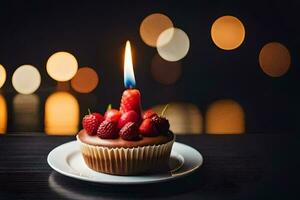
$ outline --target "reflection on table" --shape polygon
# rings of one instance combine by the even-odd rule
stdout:
[[[45,133],[51,135],[72,135],[76,134],[78,130],[79,120],[79,104],[75,97],[71,94],[66,92],[55,92],[48,97],[45,104]]]
[[[203,132],[203,118],[201,113],[197,106],[193,104],[189,103],[177,102],[173,102],[175,103],[170,103],[166,112],[165,111],[165,116],[170,122],[170,129],[176,134],[183,134],[188,133],[195,134],[199,134]],[[158,105],[153,107],[153,110],[159,114],[160,114],[166,105]]]
[[[7,102],[6,98],[0,94],[0,133],[4,133],[8,131],[15,132],[39,132],[43,131],[49,135],[75,135],[81,126],[80,122],[82,117],[86,114],[89,108],[94,108],[97,103],[97,96],[90,94],[86,94],[79,96],[75,96],[69,92],[61,90],[57,90],[44,98],[36,94],[29,95],[17,94],[12,97],[11,106]],[[245,113],[244,109],[237,101],[229,99],[221,99],[213,102],[207,106],[206,110],[202,113],[197,105],[187,102],[171,102],[164,116],[170,121],[171,129],[175,134],[199,134],[203,133],[214,134],[238,134],[245,133],[246,129]],[[154,111],[160,114],[166,105],[162,104],[152,106]],[[12,107],[12,112],[8,113],[10,107]],[[70,87],[69,84],[60,85]],[[13,120],[7,121],[11,118]]]
[[[205,120],[206,120],[206,132],[210,134],[240,134],[245,132],[245,114],[243,109],[240,104],[235,101],[227,99],[223,99],[225,100],[218,100],[214,102],[208,107]]]
[[[0,97],[0,134],[4,134],[6,132],[7,124],[7,109],[6,102],[3,96],[1,94]]]
[[[41,118],[39,114],[40,104],[40,97],[34,94],[28,95],[21,94],[17,94],[13,99],[13,124],[15,131],[28,132],[28,131],[33,132],[40,129],[39,128],[39,127],[41,123]]]

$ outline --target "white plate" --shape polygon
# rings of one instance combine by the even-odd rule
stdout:
[[[170,163],[170,170],[164,173],[150,174],[141,175],[135,176],[122,176],[112,175],[101,173],[94,171],[87,167],[80,152],[79,145],[76,141],[72,141],[61,145],[52,150],[48,155],[47,159],[48,163],[53,169],[62,174],[73,178],[82,180],[86,181],[110,184],[139,184],[159,182],[165,181],[181,177],[186,175],[194,171],[202,165],[203,161],[203,157],[198,151],[191,147],[181,143],[175,142],[172,149]]]

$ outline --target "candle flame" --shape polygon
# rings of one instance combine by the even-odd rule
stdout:
[[[125,49],[124,66],[124,84],[126,88],[131,88],[135,87],[135,78],[133,68],[132,58],[131,51],[131,46],[129,40],[128,42],[127,40]]]

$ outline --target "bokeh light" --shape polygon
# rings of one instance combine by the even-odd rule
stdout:
[[[224,99],[226,100],[219,100],[214,102],[209,106],[207,111],[205,120],[206,122],[206,132],[212,134],[237,134],[244,133],[245,131],[245,116],[243,108],[235,101],[228,99]]]
[[[4,67],[0,64],[0,88],[3,86],[6,80],[6,71]]]
[[[285,74],[289,69],[291,62],[291,57],[289,51],[283,44],[276,42],[272,42],[263,46],[263,47],[260,52],[259,57],[259,63],[262,70],[268,75],[272,77],[279,77]]]
[[[69,93],[65,92],[55,92],[48,97],[45,104],[45,132],[50,135],[75,135],[78,130],[80,110],[79,112],[79,106],[78,102],[74,96]]]
[[[165,15],[159,13],[155,13],[146,17],[142,22],[140,26],[140,35],[143,41],[148,45],[152,47],[156,47],[157,40],[160,34],[165,30],[174,26],[171,20]],[[169,37],[169,41],[171,38],[172,37]]]
[[[46,67],[48,73],[54,80],[61,81],[68,81],[72,79],[75,75],[77,71],[78,67],[78,63],[75,57],[71,54],[67,52],[57,52],[50,56],[47,62]]]
[[[211,30],[211,35],[212,39],[216,46],[217,46],[222,49],[227,50],[231,50],[236,48],[240,46],[244,40],[245,36],[245,30],[244,26],[241,21],[237,18],[233,16],[223,16],[219,18],[213,23]]]
[[[169,28],[162,32],[159,36],[157,42],[157,50],[160,56],[164,59],[168,61],[177,61],[185,57],[189,51],[190,43],[189,39],[187,35],[183,30],[176,28]]]
[[[170,129],[176,134],[198,134],[202,133],[203,129],[203,118],[201,113],[197,106],[193,104],[187,103],[177,102],[173,102],[175,103],[170,103],[165,113],[165,117],[169,120],[170,124]],[[162,111],[166,105],[157,105],[152,108],[156,113],[161,114]]]
[[[88,93],[92,91],[97,87],[99,80],[99,78],[96,71],[93,69],[88,67],[84,67],[79,69],[74,77],[71,81],[71,85],[74,90],[80,93]]]
[[[2,134],[6,133],[7,125],[7,107],[5,99],[1,94],[0,96],[0,134]]]
[[[180,62],[179,61],[175,62],[170,62],[163,59],[157,54],[156,54],[152,60],[151,71],[153,77],[157,82],[168,85],[173,84],[180,78],[182,71],[182,67]]]
[[[13,122],[14,130],[17,131],[35,131],[39,130],[39,127],[41,123],[41,117],[39,116],[40,102],[39,96],[35,94],[27,95],[21,94],[17,94],[13,99]]]
[[[12,79],[12,84],[16,91],[22,94],[31,94],[35,92],[39,87],[41,83],[41,77],[39,72],[34,66],[30,65],[23,65],[18,68],[17,68],[13,74]]]

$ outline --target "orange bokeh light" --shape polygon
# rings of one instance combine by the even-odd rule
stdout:
[[[267,44],[261,49],[259,56],[259,63],[261,67],[262,70],[268,75],[272,77],[279,77],[285,74],[289,69],[291,62],[291,57],[289,51],[285,46],[280,43],[276,42],[272,42]]]
[[[152,47],[156,47],[156,43],[159,36],[163,31],[174,26],[171,20],[165,15],[159,13],[155,13],[146,17],[142,22],[140,26],[140,35],[143,41],[148,45]]]
[[[94,69],[88,67],[84,67],[79,69],[74,77],[71,81],[71,85],[74,90],[80,93],[88,93],[93,91],[97,86],[99,82],[99,79],[97,73]]]
[[[226,50],[231,50],[236,48],[240,46],[244,40],[245,36],[245,30],[244,26],[241,21],[237,18],[233,16],[223,16],[219,18],[213,23],[211,30],[211,36],[214,43],[220,48]]]

